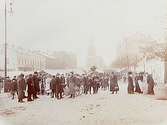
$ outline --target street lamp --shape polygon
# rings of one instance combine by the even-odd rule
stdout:
[[[7,11],[6,4],[6,0],[5,1],[5,45],[4,43],[5,47],[5,79],[7,76]]]
[[[5,65],[4,69],[5,73],[5,79],[7,76],[7,4],[6,0],[5,1],[5,12],[4,10],[5,18],[5,23],[4,21],[5,25],[5,35],[4,42],[5,48],[4,46],[5,53],[4,57],[5,55],[4,59],[5,57],[5,63],[4,61]],[[8,12],[13,13],[12,7],[13,3],[14,2],[10,0],[9,5],[10,3],[10,11]]]

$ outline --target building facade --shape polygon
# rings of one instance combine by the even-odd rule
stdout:
[[[46,62],[45,58],[36,51],[25,50],[25,49],[18,47],[12,46],[8,46],[7,53],[7,66],[8,70],[13,71],[21,70],[22,71],[28,71],[41,70],[46,68],[46,63],[44,62]],[[4,70],[4,65],[5,59],[4,52],[4,48],[5,47],[1,46],[0,51],[1,51],[0,56],[0,69],[1,71]]]
[[[7,53],[7,69],[11,71],[38,71],[48,69],[69,69],[76,68],[77,66],[77,59],[75,54],[67,52],[55,52],[51,54],[45,53],[47,52],[36,51],[32,51],[24,49],[20,47],[10,46],[8,46]],[[4,69],[5,56],[4,51],[4,47],[2,44],[0,47],[0,70],[3,71]]]

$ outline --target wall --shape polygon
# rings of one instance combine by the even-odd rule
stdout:
[[[164,83],[164,61],[162,61],[162,60],[158,58],[153,58],[155,59],[143,60],[142,61],[138,63],[138,65],[136,69],[137,72],[145,72],[143,71],[150,73],[148,74],[152,74],[154,79],[158,84],[163,83]]]

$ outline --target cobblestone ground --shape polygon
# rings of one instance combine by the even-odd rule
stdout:
[[[84,95],[80,96],[75,99],[70,99],[66,97],[62,100],[51,99],[49,96],[40,96],[40,99],[33,102],[26,102],[22,104],[17,103],[17,100],[10,100],[9,95],[3,94],[0,95],[0,117],[1,121],[0,124],[11,125],[68,125],[126,125],[167,125],[167,101],[163,100],[156,100],[154,96],[149,96],[137,94],[131,95],[126,94],[126,85],[120,85],[120,91],[118,95],[114,95],[107,91],[101,91],[95,95]]]

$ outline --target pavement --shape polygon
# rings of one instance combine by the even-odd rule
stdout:
[[[71,99],[67,97],[61,100],[53,99],[48,96],[40,96],[40,99],[36,100],[32,102],[26,102],[22,104],[18,103],[16,99],[11,101],[10,95],[6,94],[0,94],[0,125],[39,125],[82,125],[150,125],[167,125],[167,100],[155,100],[155,96],[151,96],[139,94],[128,95],[126,91],[127,84],[121,84],[119,93],[116,95],[111,94],[109,91],[101,91],[95,95],[83,95],[79,96],[74,99]]]

